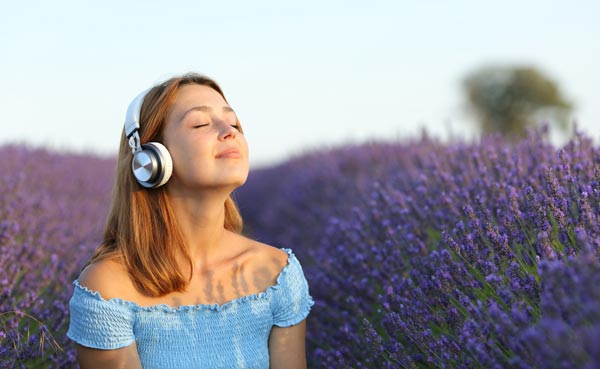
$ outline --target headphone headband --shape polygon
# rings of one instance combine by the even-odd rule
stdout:
[[[145,96],[149,92],[150,88],[148,88],[136,96],[132,101],[129,106],[127,110],[125,122],[125,131],[128,138],[132,135],[134,131],[138,130],[140,127],[139,122],[141,109]]]

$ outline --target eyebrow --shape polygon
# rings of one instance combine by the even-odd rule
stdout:
[[[184,119],[184,118],[189,112],[196,111],[209,112],[213,110],[211,107],[203,105],[199,106],[195,106],[189,109],[184,112],[180,119],[180,121]],[[223,112],[231,112],[235,113],[235,112],[231,107],[227,106],[223,106],[222,109]]]

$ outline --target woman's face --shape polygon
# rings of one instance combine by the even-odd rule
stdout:
[[[219,93],[210,87],[196,84],[182,86],[175,101],[168,114],[163,137],[163,143],[169,151],[173,160],[173,176],[167,185],[181,185],[188,188],[203,189],[228,187],[232,190],[242,185],[247,179],[249,167],[248,162],[248,147],[245,137],[236,127],[237,118],[235,113]]]

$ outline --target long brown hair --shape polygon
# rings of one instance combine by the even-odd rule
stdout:
[[[103,241],[95,251],[88,264],[107,258],[119,258],[137,289],[144,294],[155,297],[164,295],[172,292],[185,290],[191,277],[183,274],[176,258],[178,251],[183,254],[192,271],[192,261],[186,247],[164,187],[153,189],[147,189],[138,184],[131,170],[132,154],[124,131],[121,138],[111,207],[104,232]],[[192,84],[208,86],[216,91],[227,101],[219,85],[214,80],[192,72],[168,80],[152,88],[145,96],[140,113],[140,133],[141,143],[152,141],[161,142],[168,112],[182,86]],[[242,233],[243,223],[239,210],[230,195],[225,202],[225,228],[236,233]],[[238,120],[239,129],[243,132]]]

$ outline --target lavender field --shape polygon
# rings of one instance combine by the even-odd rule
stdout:
[[[32,150],[16,146],[0,147],[0,269],[0,368],[65,368],[76,367],[74,347],[65,336],[68,325],[68,301],[72,292],[72,281],[100,239],[112,183],[114,160],[101,159],[88,156],[61,155],[41,150]]]
[[[251,237],[279,246],[292,248],[302,262],[315,303],[308,320],[307,345],[310,368],[600,368],[600,225],[600,149],[581,133],[560,149],[549,144],[547,128],[541,128],[515,144],[504,143],[499,137],[486,136],[477,143],[441,143],[426,137],[414,142],[380,142],[311,152],[291,159],[279,165],[251,172],[248,183],[235,194]],[[65,338],[72,281],[100,238],[112,182],[113,160],[81,155],[65,155],[13,146],[1,148],[0,210],[0,367],[75,368],[74,346]]]

